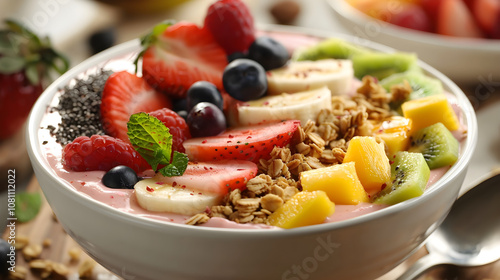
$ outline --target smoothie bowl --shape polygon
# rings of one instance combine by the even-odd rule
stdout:
[[[63,151],[63,138],[56,127],[65,114],[58,105],[65,95],[85,83],[97,88],[103,73],[115,72],[104,80],[100,118],[108,113],[102,111],[109,81],[123,75],[131,75],[145,83],[149,51],[142,56],[142,73],[134,74],[134,61],[142,49],[138,40],[125,43],[95,56],[79,65],[57,80],[41,97],[31,113],[28,128],[28,149],[38,181],[55,214],[65,229],[95,260],[125,279],[373,279],[389,271],[415,251],[441,222],[458,196],[477,139],[477,125],[473,109],[462,91],[446,77],[411,54],[402,54],[374,43],[354,45],[356,39],[346,36],[312,31],[272,27],[256,33],[256,37],[269,37],[281,43],[292,58],[283,65],[267,71],[267,95],[238,102],[231,93],[225,96],[224,115],[229,127],[208,136],[196,135],[217,126],[216,119],[203,115],[213,123],[196,128],[192,109],[187,117],[191,136],[181,144],[189,160],[184,174],[169,177],[158,171],[132,164],[140,178],[130,189],[109,187],[102,182],[110,167],[106,156],[96,163],[103,170],[89,170],[92,160],[70,157],[75,141],[88,142],[91,138],[68,139]],[[308,79],[324,62],[336,69],[327,84],[316,77],[313,82],[293,84],[289,77]],[[71,114],[71,122],[90,130],[91,114],[83,117]],[[254,145],[255,153],[245,152],[229,158],[223,151]],[[320,63],[290,75],[287,71],[297,66],[301,60],[306,66],[315,61]],[[436,165],[437,149],[452,150],[440,165]],[[436,87],[417,86],[422,76],[440,85]],[[127,135],[134,144],[133,123],[140,120],[130,117]],[[434,152],[430,153],[427,145],[434,134],[440,134],[438,145],[430,145]],[[394,85],[391,95],[405,98],[389,100],[383,96],[390,94],[383,88]],[[118,143],[113,148],[125,150],[130,142],[111,140]],[[340,136],[326,136],[328,122]],[[372,177],[356,167],[372,165]],[[421,123],[430,115],[440,119],[434,124]],[[374,67],[359,67],[367,58]],[[93,154],[92,147],[81,149],[85,155]],[[339,124],[347,116],[353,125]],[[161,34],[174,34],[170,25]],[[174,54],[156,49],[165,58]],[[116,103],[125,104],[129,100],[123,96]],[[406,68],[381,67],[388,60],[390,65]],[[83,161],[87,169],[76,171]],[[231,92],[230,86],[221,85],[226,91]],[[244,143],[229,143],[244,138]],[[427,94],[437,88],[439,94]],[[328,50],[341,50],[334,55]],[[416,117],[411,114],[426,111]],[[126,149],[127,154],[138,154]],[[290,88],[299,88],[295,94]],[[214,160],[213,151],[219,152]]]

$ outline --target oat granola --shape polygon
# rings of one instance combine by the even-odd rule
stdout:
[[[268,224],[267,220],[269,216],[294,195],[301,190],[299,176],[301,172],[309,170],[322,168],[342,163],[350,140],[356,136],[373,136],[374,124],[380,123],[393,115],[389,103],[406,99],[411,91],[409,84],[393,87],[390,94],[372,77],[367,76],[362,79],[362,83],[354,96],[332,96],[332,110],[322,109],[315,120],[310,120],[297,130],[294,143],[284,147],[276,147],[271,151],[269,159],[261,159],[258,163],[259,175],[248,181],[247,188],[243,191],[236,189],[228,194],[220,205],[214,206],[206,213],[200,213],[187,220],[187,224],[196,225],[203,224],[213,217],[222,217],[238,223],[257,223]]]

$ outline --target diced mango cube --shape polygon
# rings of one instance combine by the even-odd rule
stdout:
[[[346,154],[343,163],[355,162],[355,166],[356,172],[361,183],[368,194],[372,194],[379,191],[390,182],[390,177],[391,173],[389,160],[385,152],[384,143],[377,143],[374,137],[358,136],[350,140]]]
[[[411,120],[410,119],[398,116],[394,116],[389,119],[383,122],[378,126],[374,127],[374,135],[384,141],[388,149],[388,153],[392,155],[399,151],[404,151],[408,149],[410,141]]]
[[[439,94],[408,101],[402,104],[403,116],[412,120],[412,133],[439,122],[443,123],[451,132],[459,128],[459,122],[457,117],[447,98],[444,94]]]
[[[269,216],[268,220],[271,225],[287,229],[323,223],[326,218],[334,213],[335,209],[335,205],[330,200],[325,192],[321,191],[315,191],[311,192],[303,191],[296,194],[289,200]]]
[[[304,191],[313,191],[320,190],[325,192],[328,196],[330,200],[336,204],[353,205],[359,204],[361,202],[369,202],[369,198],[356,173],[355,163],[353,162],[343,164],[339,164],[324,168],[311,170],[300,173],[300,181]]]

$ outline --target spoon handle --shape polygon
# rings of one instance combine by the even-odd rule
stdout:
[[[410,267],[407,271],[397,278],[397,280],[408,280],[417,279],[417,277],[432,267],[445,263],[442,258],[436,255],[430,254],[428,254],[421,258]]]

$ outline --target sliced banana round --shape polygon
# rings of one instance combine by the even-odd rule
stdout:
[[[285,93],[289,93],[300,92],[327,86],[333,95],[340,95],[345,94],[349,91],[354,75],[353,67],[351,60],[333,59],[326,59],[314,61],[292,61],[284,67],[267,72],[268,88],[268,95],[275,95]]]
[[[325,86],[318,89],[290,94],[284,93],[280,95],[268,96],[260,99],[247,102],[237,108],[239,124],[243,126],[283,120],[300,120],[303,126],[309,120],[315,120],[319,112],[323,109],[332,109],[331,94],[330,90]]]
[[[140,206],[148,211],[159,212],[167,212],[188,215],[192,215],[203,212],[208,207],[216,205],[221,201],[222,197],[216,194],[208,194],[200,192],[196,190],[191,190],[182,186],[174,186],[157,180],[153,177],[139,181],[134,187],[137,200]]]

